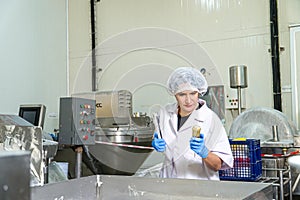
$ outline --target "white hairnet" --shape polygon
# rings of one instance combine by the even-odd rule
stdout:
[[[168,81],[167,82],[168,91],[174,95],[180,92],[187,90],[198,91],[200,95],[204,95],[207,91],[207,86],[208,88],[207,82],[205,78],[200,71],[194,68],[190,67],[180,67],[175,70],[169,77]]]

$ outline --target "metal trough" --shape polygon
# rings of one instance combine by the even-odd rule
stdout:
[[[202,200],[210,200],[215,199],[230,200],[253,199],[259,200],[272,199],[272,185],[264,183],[244,182],[216,181],[206,181],[182,179],[169,179],[149,178],[126,176],[94,175],[95,176],[85,177],[68,181],[45,185],[41,187],[34,187],[31,191],[32,200],[37,200],[41,199],[45,200],[62,199],[85,200],[87,199],[92,200],[96,199],[101,200],[103,199],[108,200],[122,199],[123,200],[135,200],[154,199],[167,200],[171,199],[175,200],[179,199]]]

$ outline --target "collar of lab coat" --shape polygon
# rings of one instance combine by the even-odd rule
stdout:
[[[191,114],[190,119],[194,119],[192,120],[187,120],[188,123],[184,123],[180,130],[185,130],[187,128],[191,127],[193,123],[190,122],[193,122],[195,119],[195,121],[200,122],[200,123],[205,121],[206,115],[199,115],[199,112],[197,112],[193,111]],[[178,104],[176,103],[172,103],[174,104],[170,104],[166,107],[166,111],[170,113],[171,119],[172,121],[172,118],[177,120],[178,108]],[[202,113],[204,112],[205,114],[205,110],[208,109],[207,105],[205,100],[199,99],[198,102],[199,103],[202,105],[201,108],[200,107]],[[176,130],[177,130],[177,127],[172,127]],[[172,123],[170,124],[174,124],[176,123]]]

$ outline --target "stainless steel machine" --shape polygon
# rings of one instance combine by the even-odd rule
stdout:
[[[0,115],[0,151],[14,151],[18,150],[29,151],[31,152],[30,162],[31,161],[30,171],[31,175],[31,185],[43,185],[44,181],[43,162],[43,158],[42,135],[42,131],[40,127],[34,126],[20,117],[15,115]]]
[[[152,137],[154,130],[154,128],[149,116],[145,114],[134,114],[132,111],[132,94],[128,91],[123,90],[119,91],[106,91],[93,93],[93,96],[96,101],[96,117],[97,121],[95,135],[95,145],[89,147],[90,157],[94,162],[86,162],[87,165],[96,169],[97,174],[112,174],[133,175],[143,163],[153,150],[151,146]]]
[[[58,144],[57,142],[44,138],[42,128],[39,126],[35,126],[27,121],[21,117],[16,115],[8,115],[0,114],[0,152],[5,151],[11,152],[12,151],[30,151],[30,176],[31,174],[30,184],[33,186],[38,185],[42,185],[48,182],[48,165],[57,152]]]
[[[274,189],[278,191],[275,196],[276,199],[283,199],[287,196],[292,197],[292,193],[296,195],[299,188],[294,184],[299,184],[295,180],[298,175],[294,169],[288,164],[287,159],[291,156],[298,153],[298,148],[300,147],[299,140],[299,136],[293,123],[281,112],[271,108],[263,107],[256,107],[247,110],[237,117],[232,124],[229,133],[229,138],[248,138],[259,139],[262,153],[263,173],[264,181],[268,181],[273,182]]]
[[[90,99],[95,101],[95,118],[94,122],[95,127],[94,134],[94,144],[82,144],[83,151],[82,158],[84,165],[82,171],[83,176],[94,174],[108,174],[133,175],[143,163],[153,150],[151,144],[154,128],[152,123],[150,117],[145,114],[141,113],[136,114],[132,113],[132,94],[128,91],[123,90],[119,91],[108,91],[77,94],[72,95],[72,98],[77,98]],[[70,178],[74,177],[74,172],[75,162],[72,155],[74,152],[74,148],[63,148],[59,150],[55,159],[58,161],[65,161],[69,162],[69,168]],[[68,106],[66,104],[61,106]]]

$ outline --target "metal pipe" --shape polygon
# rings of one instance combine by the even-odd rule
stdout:
[[[49,183],[49,162],[50,164],[49,159],[45,158],[44,174],[44,181],[45,185],[47,183]]]
[[[273,125],[272,127],[273,139],[274,142],[278,142],[279,141],[278,134],[278,126],[277,125]]]
[[[238,115],[241,114],[242,110],[242,106],[241,99],[242,101],[241,94],[241,88],[240,85],[237,89],[238,101]]]
[[[298,185],[300,179],[300,175],[299,173],[296,179],[292,188],[292,191],[293,193],[296,189]]]
[[[80,178],[81,176],[81,172],[82,158],[82,154],[83,148],[80,146],[75,149],[76,155],[75,171],[75,176],[76,178]]]
[[[270,0],[270,25],[271,45],[271,56],[272,62],[273,82],[273,93],[274,109],[281,111],[282,111],[281,89],[280,66],[279,51],[279,47],[278,26],[278,17],[277,0]]]
[[[288,172],[289,182],[289,199],[292,200],[292,179],[290,166],[288,166],[288,170],[289,174]]]
[[[284,190],[283,175],[283,171],[281,170],[279,171],[279,175],[280,179],[279,177],[280,185],[280,200],[284,200]]]
[[[97,66],[96,59],[96,32],[95,15],[95,0],[90,0],[90,11],[91,29],[91,41],[92,59],[92,91],[96,91],[97,90],[96,83],[96,64]]]

